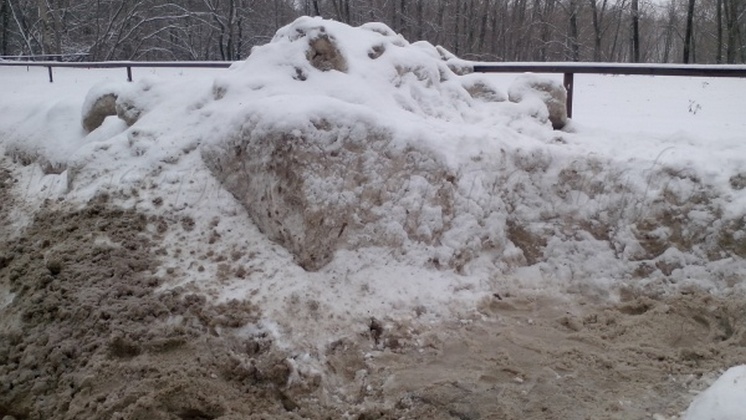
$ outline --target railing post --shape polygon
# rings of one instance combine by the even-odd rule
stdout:
[[[567,117],[572,119],[573,109],[573,97],[574,77],[574,73],[564,73],[564,77],[563,84],[567,92],[566,104],[567,112]]]
[[[132,82],[133,81],[132,77],[132,73],[131,66],[127,66],[126,68],[127,72],[127,80],[128,82]]]
[[[50,66],[47,66],[48,70],[49,80],[50,83],[53,83],[53,72],[51,64]]]

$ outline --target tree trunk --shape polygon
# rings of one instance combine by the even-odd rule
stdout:
[[[443,39],[443,33],[446,31],[444,19],[446,2],[445,0],[439,0],[438,4],[438,8],[436,22],[437,28],[435,42],[436,45],[440,44],[444,44]]]
[[[531,45],[530,39],[528,39],[528,31],[526,19],[526,0],[516,0],[513,4],[513,16],[511,24],[511,29],[512,41],[509,46],[509,50],[505,52],[514,60],[524,60]]]
[[[724,0],[724,7],[727,37],[726,56],[726,62],[729,64],[733,64],[737,61],[737,56],[741,54],[741,59],[743,59],[744,50],[746,46],[742,45],[740,41],[741,41],[739,20],[744,12],[740,10],[739,5],[743,4],[743,0]]]
[[[8,55],[8,39],[10,19],[9,20],[10,15],[8,6],[7,5],[7,0],[2,0],[2,3],[0,5],[0,25],[1,29],[0,38],[0,55]]]
[[[397,0],[391,0],[390,13],[390,26],[396,33],[400,33],[401,28],[399,27],[398,22],[398,17]]]
[[[491,6],[491,0],[483,0],[483,8],[480,14],[480,26],[476,50],[480,54],[484,52],[484,47],[487,28],[488,17],[489,13],[488,12]]]
[[[626,0],[622,0],[621,5],[617,9],[616,27],[615,29],[614,36],[609,57],[614,60],[617,54],[617,50],[621,28],[622,20],[622,13],[624,9],[625,3]]]
[[[41,26],[41,34],[40,38],[41,54],[46,54],[50,51],[50,47],[49,47],[51,39],[50,31],[49,12],[46,2],[46,0],[38,0],[37,4],[38,12],[39,17]]]
[[[333,10],[334,8],[335,19],[338,21],[343,22],[343,20],[341,14],[341,8],[339,2],[341,0],[332,0]]]
[[[662,61],[666,63],[670,62],[670,58],[674,40],[674,34],[676,30],[676,25],[678,17],[675,1],[671,1],[667,7],[667,14],[666,29],[664,34],[663,47],[663,57]]]
[[[540,20],[540,43],[541,43],[539,51],[540,55],[540,61],[545,61],[550,60],[551,50],[551,38],[553,26],[549,19],[554,15],[554,13],[556,2],[553,0],[544,0],[543,3],[538,0],[536,2],[536,6],[541,7]]]
[[[475,8],[474,0],[469,0],[467,4],[467,10],[464,16],[464,25],[467,30],[467,37],[465,47],[467,53],[472,53],[474,49],[476,36],[476,32],[475,32],[477,28],[476,23],[477,20],[474,14],[476,6]]]
[[[683,55],[683,63],[688,64],[690,61],[690,52],[692,44],[693,32],[693,18],[695,2],[697,0],[689,0],[688,3],[686,23],[686,28],[684,44]]]
[[[640,51],[639,16],[639,7],[638,0],[631,0],[632,20],[632,41],[631,45],[632,51],[632,61],[636,63],[640,63]]]
[[[415,4],[416,10],[416,33],[415,37],[417,41],[424,39],[424,6],[423,4],[424,0],[416,0],[416,6]]]
[[[231,61],[235,60],[236,56],[235,52],[236,50],[235,46],[236,42],[235,37],[236,9],[235,0],[229,0],[228,5],[228,9],[227,24],[223,26],[223,37],[225,40],[225,49],[223,54],[224,60]]]
[[[455,5],[454,22],[455,20],[453,37],[454,39],[454,54],[459,55],[460,49],[461,14],[461,0],[455,0]]]
[[[498,42],[500,39],[504,40],[504,37],[499,37],[500,33],[498,31],[498,17],[500,9],[496,5],[494,8],[490,18],[491,35],[490,50],[494,55],[496,59],[503,59],[505,54],[504,48],[499,47]],[[497,54],[499,50],[500,54]]]
[[[321,16],[321,13],[318,0],[312,0],[312,4],[314,16]]]
[[[571,50],[571,59],[576,62],[580,60],[580,53],[579,42],[578,35],[579,37],[578,22],[578,14],[579,8],[577,0],[570,0],[570,4],[569,29],[569,39]]]
[[[722,14],[723,4],[723,0],[717,0],[716,5],[717,9],[716,14],[717,25],[716,32],[716,63],[721,65],[722,61],[723,41],[723,18]]]
[[[243,23],[243,16],[239,16],[237,23],[236,44],[235,55],[234,60],[240,60],[243,58],[242,53],[244,44]]]
[[[603,15],[605,11],[606,0],[604,2],[602,7],[600,11],[598,9],[597,0],[589,0],[592,16],[592,22],[594,33],[594,45],[593,56],[594,61],[598,62],[602,60],[601,50],[602,40],[601,20]]]

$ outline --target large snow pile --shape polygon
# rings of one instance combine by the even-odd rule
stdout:
[[[243,108],[240,128],[206,150],[205,160],[232,193],[244,203],[261,230],[288,248],[304,268],[316,270],[328,263],[336,249],[378,246],[402,250],[410,243],[427,246],[429,263],[460,270],[487,248],[499,264],[512,264],[521,254],[508,239],[505,204],[486,195],[483,184],[476,192],[472,184],[486,182],[462,173],[468,161],[490,160],[473,138],[454,138],[455,127],[479,124],[485,107],[504,101],[504,95],[478,75],[458,76],[446,64],[447,54],[424,42],[410,44],[381,24],[367,24],[359,28],[313,19],[302,19],[280,31],[270,44],[255,49],[248,61],[234,67],[233,74],[217,82],[213,90],[217,101],[229,103],[231,108]],[[540,100],[532,106],[546,110],[536,122],[526,122],[544,130],[547,119],[546,105]],[[495,171],[479,163],[469,170],[480,172],[479,179]],[[509,104],[517,118],[522,118],[517,105]],[[506,136],[515,136],[514,130],[504,130]],[[457,143],[462,150],[454,154]]]
[[[686,420],[735,420],[742,419],[746,410],[746,402],[743,400],[746,395],[746,365],[741,365],[730,368],[707,389],[697,396],[681,419]]]
[[[241,111],[238,115],[240,126],[206,150],[205,160],[226,186],[246,206],[260,229],[289,249],[303,267],[314,271],[328,263],[337,249],[380,246],[402,251],[410,242],[430,247],[430,262],[457,268],[473,259],[486,243],[500,254],[506,250],[504,213],[496,206],[474,206],[459,187],[460,158],[452,163],[439,147],[446,142],[459,142],[448,133],[433,133],[433,129],[473,124],[479,99],[474,99],[467,88],[475,86],[474,77],[461,78],[452,72],[437,49],[428,43],[411,44],[381,24],[368,24],[358,28],[315,19],[302,19],[279,31],[272,43],[255,49],[250,58],[214,86],[215,99]]]
[[[528,280],[544,279],[571,289],[593,289],[606,296],[611,284],[658,289],[667,284],[716,286],[719,290],[737,285],[744,272],[742,258],[746,256],[744,162],[735,158],[715,170],[684,159],[664,160],[662,155],[631,159],[588,152],[588,139],[553,130],[546,104],[558,101],[544,92],[527,93],[527,86],[541,84],[535,76],[519,78],[510,90],[517,103],[504,101],[505,95],[484,76],[461,73],[468,67],[447,52],[424,42],[410,43],[382,24],[367,24],[357,28],[317,18],[302,18],[279,31],[271,43],[255,48],[250,57],[213,82],[190,86],[149,78],[130,86],[97,86],[82,107],[89,112],[95,97],[117,92],[116,111],[120,119],[111,117],[85,138],[82,129],[66,126],[58,142],[32,133],[42,119],[68,118],[58,103],[37,114],[11,132],[6,152],[26,164],[37,161],[45,165],[45,173],[64,173],[68,190],[95,190],[107,173],[127,184],[141,184],[183,165],[203,165],[185,157],[195,150],[227,190],[242,202],[261,231],[293,254],[297,263],[308,270],[322,269],[338,250],[382,247],[409,264],[453,270],[463,274],[481,272],[517,273]]]
[[[376,246],[394,249],[396,256],[417,248],[421,264],[468,272],[477,259],[504,272],[529,265],[569,282],[588,273],[602,280],[637,277],[656,284],[660,278],[682,280],[705,276],[724,287],[744,271],[739,259],[744,257],[743,208],[731,203],[743,201],[742,190],[724,184],[682,161],[669,164],[657,161],[619,162],[610,156],[578,156],[563,135],[550,131],[549,113],[539,94],[522,94],[530,83],[521,77],[510,90],[517,103],[484,101],[469,92],[477,75],[457,76],[443,60],[453,58],[427,43],[410,44],[380,24],[354,28],[317,19],[302,19],[279,31],[272,43],[255,49],[250,58],[212,86],[215,104],[232,110],[231,123],[222,136],[202,149],[207,163],[233,194],[242,201],[261,230],[292,252],[301,266],[315,271],[329,262],[336,250]],[[734,171],[729,180],[741,175]]]
[[[513,308],[517,326],[534,325],[532,314],[501,299],[516,291],[581,294],[583,299],[621,300],[621,315],[632,317],[659,310],[678,321],[675,311],[648,304],[647,297],[686,292],[671,301],[687,300],[692,287],[723,295],[744,289],[746,246],[746,154],[742,139],[719,143],[721,150],[712,150],[685,136],[647,143],[565,121],[560,83],[533,75],[520,76],[508,89],[498,88],[490,77],[468,73],[469,65],[427,42],[410,43],[380,23],[355,27],[316,18],[302,18],[279,31],[271,43],[255,48],[249,58],[215,77],[138,77],[137,83],[75,81],[62,88],[13,94],[23,105],[0,102],[0,152],[17,162],[1,184],[19,200],[0,209],[0,215],[13,223],[1,232],[9,237],[23,233],[39,210],[53,205],[86,207],[101,201],[131,210],[142,234],[151,239],[158,290],[197,291],[222,304],[235,298],[255,303],[261,315],[251,312],[251,325],[231,323],[239,336],[270,337],[292,355],[283,363],[283,390],[318,386],[321,371],[332,395],[376,392],[365,375],[374,374],[367,351],[414,348],[419,353],[439,347],[437,333],[423,334],[438,321],[458,319],[459,325],[499,312],[500,321]],[[571,329],[571,348],[583,327],[606,340],[614,317],[604,312],[576,322],[568,309],[559,318],[550,309],[551,327]],[[87,226],[91,236],[71,235],[77,241],[93,238],[97,245],[115,248],[95,207],[80,212],[100,226]],[[0,309],[14,307],[16,289],[0,290]],[[333,362],[344,356],[353,361],[335,376]],[[35,246],[48,255],[53,241],[39,240]],[[694,315],[695,325],[715,326],[715,322]],[[726,339],[741,337],[724,321]],[[624,324],[614,333],[626,340]]]

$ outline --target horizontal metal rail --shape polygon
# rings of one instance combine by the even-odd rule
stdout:
[[[132,83],[132,68],[228,68],[233,64],[232,62],[218,61],[189,61],[167,62],[144,62],[122,61],[90,62],[67,62],[45,61],[32,62],[26,61],[6,61],[0,60],[0,66],[47,67],[49,76],[50,83],[53,83],[53,68],[125,68],[127,72],[127,80]]]
[[[47,54],[25,55],[0,55],[0,60],[27,60],[34,61],[38,59],[43,60],[55,60],[59,61],[70,58],[75,59],[80,59],[84,57],[88,57],[90,55],[87,53],[71,53],[67,54]]]
[[[567,91],[567,109],[568,117],[572,117],[574,74],[601,74],[624,75],[714,77],[746,78],[746,65],[707,65],[659,64],[641,63],[637,64],[617,63],[535,62],[504,62],[496,63],[474,62],[467,62],[473,72],[486,73],[522,73],[526,72],[541,73],[560,73],[564,75],[563,84]],[[0,66],[48,67],[49,81],[53,83],[53,68],[57,67],[68,68],[125,68],[127,72],[127,81],[132,81],[132,68],[229,68],[234,63],[223,61],[194,61],[160,62],[111,61],[103,62],[68,62],[46,61],[12,61],[0,60]]]
[[[493,73],[518,73],[523,72],[546,73],[570,73],[632,75],[672,76],[711,77],[746,77],[746,65],[711,65],[681,64],[663,64],[641,63],[637,64],[621,63],[532,62],[512,63],[495,63],[471,62],[474,72]]]
[[[42,66],[84,68],[148,68],[227,68],[234,62],[222,61],[180,61],[158,62],[130,61],[115,61],[93,62],[68,62],[46,61],[36,61],[32,62],[24,61],[0,61],[0,65],[17,66]]]
[[[521,73],[525,72],[544,73],[560,73],[564,75],[563,84],[567,91],[567,100],[566,104],[568,117],[572,117],[573,112],[574,80],[574,74],[601,74],[624,75],[671,76],[706,77],[725,77],[746,78],[746,65],[694,65],[672,64],[652,64],[592,63],[475,63],[470,63],[474,72],[487,73]]]

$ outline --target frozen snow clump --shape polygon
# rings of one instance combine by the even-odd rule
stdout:
[[[507,100],[507,96],[500,90],[486,77],[480,74],[470,74],[462,76],[462,84],[472,98],[488,102],[503,102]]]
[[[116,115],[129,126],[133,125],[150,109],[152,109],[161,98],[160,92],[155,88],[157,82],[148,79],[144,79],[136,83],[121,90],[116,101]]]
[[[684,415],[682,420],[738,420],[743,419],[746,412],[746,370],[746,365],[741,365],[729,369],[713,384],[695,398]]]
[[[443,156],[422,138],[431,121],[463,121],[477,102],[504,100],[504,95],[479,78],[463,80],[449,68],[440,50],[425,41],[411,44],[382,23],[366,24],[358,28],[317,18],[301,18],[278,31],[271,43],[254,48],[247,61],[234,65],[228,75],[214,82],[212,97],[224,107],[235,105],[245,111],[232,132],[221,140],[203,146],[202,157],[226,188],[244,204],[256,224],[265,234],[287,248],[303,268],[316,271],[329,262],[336,249],[375,246],[401,248],[407,241],[442,249],[438,264],[460,264],[471,256],[485,234],[484,221],[460,225],[458,233],[450,232],[458,201],[468,202],[457,194],[457,179]],[[471,234],[461,231],[473,229]]]
[[[542,110],[540,105],[536,110],[535,115],[539,119],[544,120],[548,119],[551,123],[554,129],[561,129],[567,124],[567,109],[566,104],[567,92],[563,85],[557,80],[546,78],[531,74],[526,74],[517,77],[511,85],[508,92],[510,101],[515,102],[529,102],[538,105],[537,100],[543,103],[546,107],[546,111]]]
[[[118,84],[104,83],[95,86],[91,88],[86,96],[82,109],[82,118],[81,123],[86,132],[90,133],[101,125],[106,117],[110,116],[117,115],[116,102],[119,95],[120,87]]]
[[[85,133],[81,125],[80,114],[81,107],[79,101],[64,98],[45,103],[35,112],[15,125],[14,129],[8,133],[5,154],[15,162],[25,165],[38,164],[44,174],[60,174],[66,170],[68,166],[67,159],[76,148],[82,143]]]
[[[443,47],[439,45],[435,47],[441,58],[455,74],[461,75],[465,75],[473,72],[473,66],[466,61],[461,59]]]
[[[737,174],[730,177],[729,182],[731,186],[734,190],[741,190],[746,189],[746,172],[742,172]]]
[[[362,124],[351,127],[323,118],[291,132],[273,131],[265,134],[255,126],[248,126],[235,141],[216,148],[204,150],[203,155],[226,187],[243,203],[260,229],[272,239],[286,247],[295,257],[299,265],[309,270],[317,270],[329,262],[337,248],[357,248],[363,246],[381,246],[400,248],[408,239],[434,246],[440,241],[453,216],[454,186],[446,180],[454,178],[436,157],[426,151],[410,148],[398,150],[392,146],[392,135],[380,127]]]
[[[346,61],[336,45],[335,40],[325,33],[320,33],[313,39],[309,40],[309,49],[307,52],[307,59],[314,67],[322,71],[327,71],[334,70],[342,72],[347,72],[347,65]]]

